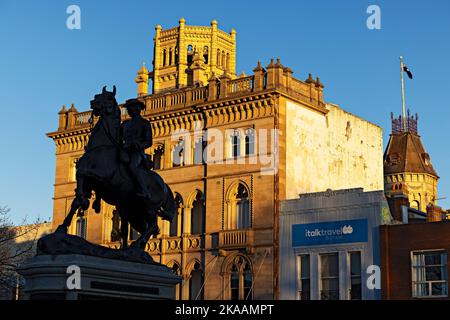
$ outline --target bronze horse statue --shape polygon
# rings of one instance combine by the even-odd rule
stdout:
[[[107,91],[104,86],[101,94],[97,94],[91,102],[92,113],[91,118],[92,124],[94,116],[99,118],[93,128],[83,155],[78,161],[76,167],[76,177],[77,185],[70,211],[61,225],[57,228],[56,232],[66,233],[76,211],[82,213],[89,208],[92,194],[94,191],[97,204],[101,198],[107,203],[116,207],[121,220],[121,228],[122,248],[126,250],[128,243],[128,224],[140,233],[140,237],[130,245],[134,248],[137,247],[143,249],[152,235],[156,236],[159,231],[157,220],[158,215],[171,222],[177,211],[177,207],[171,189],[155,171],[149,169],[145,173],[145,182],[152,195],[151,199],[143,198],[138,196],[138,189],[135,182],[130,174],[129,169],[121,160],[121,153],[124,152],[121,141],[121,113],[115,98],[116,90],[115,85],[112,92]],[[100,208],[93,206],[98,213]]]

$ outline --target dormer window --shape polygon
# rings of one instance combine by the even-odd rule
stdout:
[[[429,154],[427,153],[422,153],[422,158],[426,166],[427,165],[431,165],[430,158]]]
[[[392,165],[390,166],[396,165],[400,163],[400,157],[398,153],[393,153],[388,155],[388,159],[387,160],[389,165]]]

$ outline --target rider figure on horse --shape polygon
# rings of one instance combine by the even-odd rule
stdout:
[[[122,155],[122,161],[126,162],[134,179],[137,183],[139,188],[138,196],[150,200],[151,198],[151,194],[145,182],[144,169],[150,169],[147,161],[147,157],[144,150],[152,146],[152,131],[150,122],[141,116],[141,111],[146,108],[144,103],[137,99],[128,99],[124,105],[131,119],[124,121],[121,126],[121,134],[124,152],[126,153]]]

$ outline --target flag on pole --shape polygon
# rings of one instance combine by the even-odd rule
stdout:
[[[413,79],[413,75],[409,68],[405,65],[403,65],[403,71],[406,72],[406,73],[410,79]]]

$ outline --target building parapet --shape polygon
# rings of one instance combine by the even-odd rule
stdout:
[[[156,114],[175,111],[203,104],[208,104],[214,101],[240,98],[248,95],[257,93],[278,92],[286,95],[293,99],[326,113],[327,111],[323,98],[323,86],[318,78],[314,81],[310,75],[307,80],[302,81],[292,77],[292,72],[289,68],[283,67],[278,59],[276,63],[272,59],[269,65],[264,70],[259,62],[252,75],[232,79],[226,74],[219,77],[212,75],[206,85],[194,86],[174,89],[140,97],[144,102],[146,106],[144,115],[148,116]],[[79,112],[73,107],[68,110],[64,108],[59,112],[59,125],[58,132],[86,127],[90,126],[91,111]],[[126,110],[120,105],[123,118],[126,116]]]

